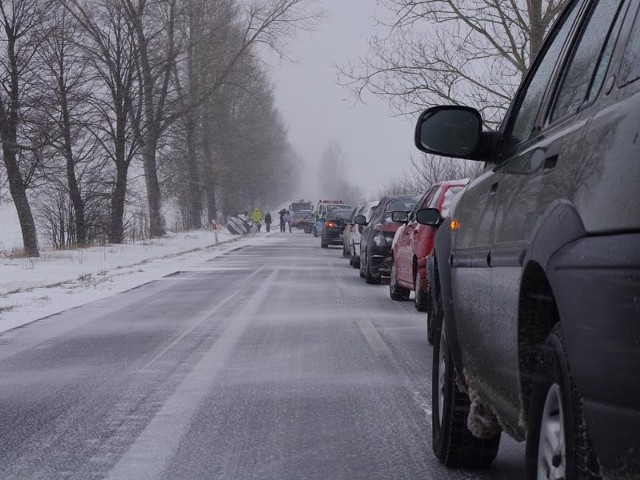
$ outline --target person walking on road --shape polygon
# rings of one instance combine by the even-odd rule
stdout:
[[[287,225],[290,234],[291,232],[292,217],[289,211],[287,210],[284,215],[285,228]],[[286,227],[285,229],[282,231],[286,231]]]
[[[262,214],[260,210],[256,207],[252,213],[251,218],[252,221],[257,225],[258,231],[259,233],[261,230]]]
[[[287,211],[285,210],[287,209],[282,209],[277,213],[279,213],[280,225],[280,232],[285,232],[285,223],[284,216]]]
[[[264,220],[266,227],[266,232],[270,232],[270,226],[272,222],[272,218],[270,212],[267,212],[264,218]]]

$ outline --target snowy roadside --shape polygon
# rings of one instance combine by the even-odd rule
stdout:
[[[215,243],[214,232],[205,230],[169,235],[162,238],[137,243],[61,251],[43,250],[39,258],[12,258],[8,256],[0,256],[0,333],[52,314],[127,290],[162,277],[181,269],[192,267],[204,261],[257,240],[254,236],[240,237],[231,235],[225,228],[218,232],[219,244]]]

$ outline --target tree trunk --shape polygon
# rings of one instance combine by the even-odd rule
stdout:
[[[211,140],[212,131],[210,130],[210,126],[213,125],[212,116],[206,109],[210,107],[205,107],[205,112],[202,119],[202,124],[200,129],[203,160],[203,168],[207,206],[208,224],[215,220],[217,216],[216,189],[215,188],[215,176],[214,157]]]
[[[24,250],[25,255],[31,257],[38,257],[39,253],[36,228],[29,202],[27,197],[26,190],[17,162],[15,150],[3,146],[3,153],[9,184],[10,191],[18,216],[22,234]],[[2,139],[3,145],[8,145],[4,134]]]
[[[161,194],[157,171],[156,152],[158,139],[157,134],[149,132],[142,152],[149,210],[150,237],[154,238],[163,236],[165,233],[165,227],[161,209]]]
[[[542,0],[530,0],[528,4],[530,27],[529,51],[530,57],[530,63],[535,58],[542,45],[548,25],[543,23],[542,12]]]
[[[64,153],[66,161],[66,172],[70,198],[73,206],[75,216],[76,242],[77,246],[86,246],[87,239],[86,234],[85,208],[75,171],[75,165],[72,147],[71,128],[66,88],[61,76],[60,82],[61,106],[63,125],[64,147]]]
[[[202,200],[202,194],[200,181],[197,162],[197,153],[195,129],[195,123],[192,113],[187,113],[186,126],[186,133],[187,151],[186,164],[188,179],[189,220],[190,229],[198,229],[202,227],[202,219],[201,219],[203,207]]]
[[[111,223],[108,235],[109,241],[110,243],[119,244],[123,242],[124,238],[124,212],[126,196],[127,176],[127,166],[120,164],[116,164],[116,181],[111,202]]]
[[[16,37],[8,36],[7,41],[7,51],[9,63],[9,87],[6,83],[2,86],[9,95],[9,105],[5,107],[0,95],[0,137],[2,144],[3,156],[10,188],[10,192],[16,208],[21,228],[25,255],[32,257],[39,257],[36,227],[26,193],[27,186],[20,171],[17,155],[18,136],[17,134],[20,115],[19,61],[16,51]]]

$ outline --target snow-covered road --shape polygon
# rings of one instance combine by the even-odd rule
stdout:
[[[319,240],[299,232],[241,239],[232,245],[193,252],[183,260],[152,269],[157,279],[147,279],[142,285],[0,334],[0,470],[2,478],[223,479],[386,479],[398,478],[511,479],[523,477],[522,447],[507,440],[492,468],[479,472],[450,471],[440,466],[431,453],[430,347],[426,340],[424,315],[417,313],[410,302],[390,302],[386,286],[368,286],[341,256],[341,248],[320,249]]]

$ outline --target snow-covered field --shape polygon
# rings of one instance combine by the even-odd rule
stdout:
[[[196,264],[213,257],[252,241],[251,236],[241,237],[232,235],[225,229],[218,229],[218,245],[213,231],[209,230],[170,234],[163,238],[120,245],[109,245],[84,249],[57,251],[41,244],[40,258],[22,258],[15,256],[14,252],[22,249],[22,239],[15,209],[12,203],[0,203],[0,332],[22,325],[51,314],[126,290]]]

